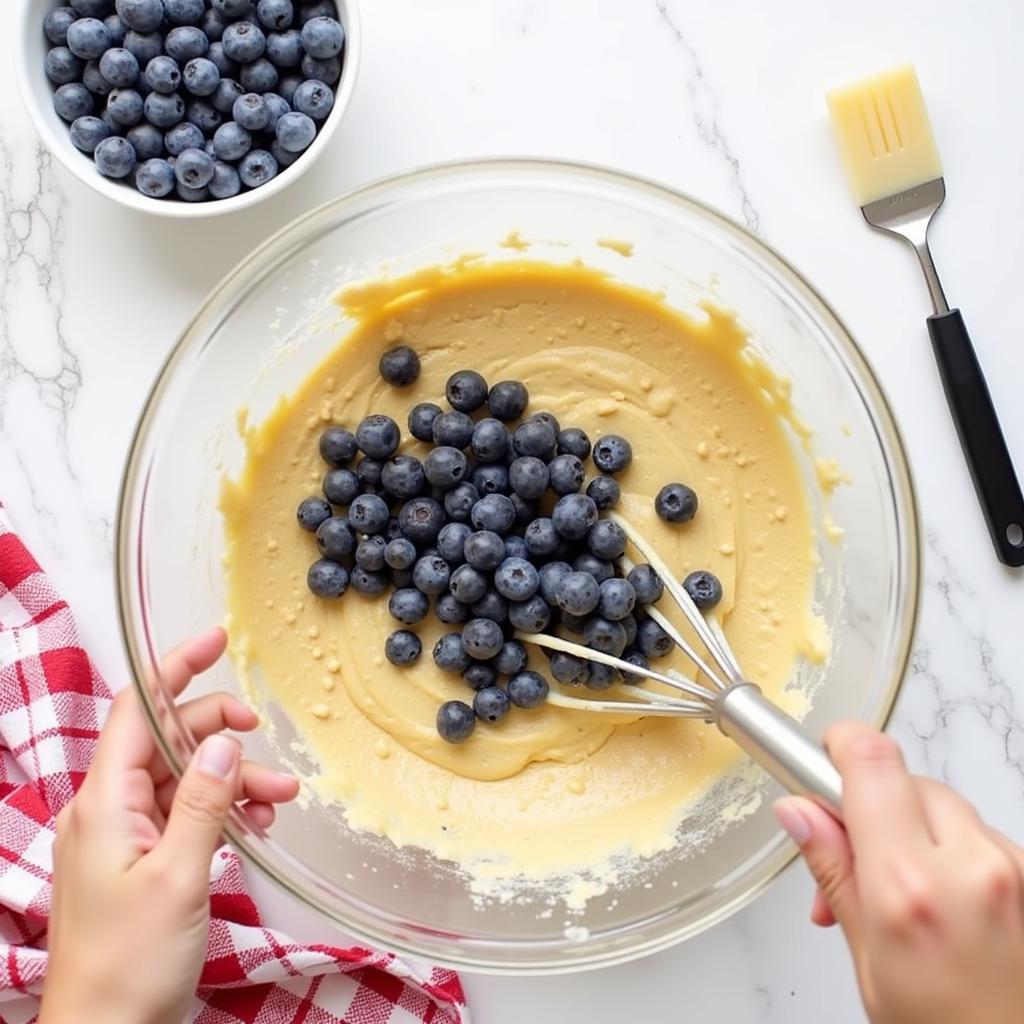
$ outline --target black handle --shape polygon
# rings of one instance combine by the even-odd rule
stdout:
[[[1024,566],[1024,500],[987,385],[960,311],[955,309],[928,317],[928,327],[947,399],[998,557],[1006,565],[1016,567]]]

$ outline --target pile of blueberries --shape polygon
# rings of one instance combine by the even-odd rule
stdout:
[[[52,45],[45,58],[45,72],[56,87],[52,101],[57,114],[68,123],[74,147],[93,157],[99,174],[129,183],[145,196],[194,202],[228,198],[265,184],[305,153],[334,106],[333,87],[341,77],[345,33],[332,0],[115,0],[67,0],[71,4],[50,9],[44,19],[44,33]]]
[[[320,435],[319,452],[330,468],[323,479],[323,497],[307,497],[297,508],[298,525],[314,534],[321,557],[308,569],[308,588],[319,598],[338,598],[349,588],[369,597],[389,594],[389,611],[403,627],[386,638],[385,654],[394,665],[407,666],[421,658],[422,642],[411,628],[430,613],[454,628],[437,641],[432,656],[439,669],[460,674],[474,692],[471,703],[448,700],[437,712],[437,730],[446,741],[461,742],[472,733],[477,719],[497,723],[513,705],[530,709],[544,702],[550,689],[545,676],[528,668],[528,652],[514,632],[540,633],[562,627],[590,649],[605,652],[641,667],[670,652],[674,641],[644,609],[662,596],[663,582],[649,564],[638,564],[623,577],[617,567],[628,541],[621,526],[600,514],[617,506],[621,489],[615,477],[629,466],[634,455],[627,439],[610,433],[593,443],[579,427],[562,427],[552,414],[540,411],[524,419],[530,397],[522,382],[507,379],[490,386],[478,372],[463,369],[450,377],[445,391],[450,410],[426,401],[411,407],[408,432],[427,447],[422,458],[399,451],[400,426],[387,415],[369,414],[353,432],[334,426]],[[549,673],[559,682],[602,690],[624,679],[617,669],[561,652],[549,652]],[[698,512],[697,494],[679,482],[663,486],[654,503],[659,516],[669,523],[686,523]],[[382,355],[381,376],[395,387],[407,387],[419,377],[420,363],[414,350],[402,345]],[[711,609],[721,600],[722,588],[715,575],[702,571],[688,575],[683,585],[700,609]],[[588,457],[599,472],[586,483]]]

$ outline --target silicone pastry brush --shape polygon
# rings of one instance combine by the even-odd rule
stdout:
[[[910,64],[828,92],[827,101],[849,183],[866,221],[874,228],[908,241],[919,258],[935,312],[926,320],[947,400],[998,557],[1005,565],[1024,566],[1024,500],[985,380],[960,311],[948,305],[929,251],[927,235],[930,222],[946,196],[939,157],[917,75]]]

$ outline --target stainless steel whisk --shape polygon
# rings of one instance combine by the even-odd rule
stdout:
[[[684,696],[658,693],[636,684],[622,684],[616,689],[620,697],[583,699],[554,688],[547,699],[552,705],[593,713],[638,713],[645,716],[670,716],[700,719],[712,724],[741,747],[791,793],[809,796],[841,820],[841,777],[823,749],[792,718],[764,696],[760,688],[746,679],[715,618],[705,617],[651,545],[622,517],[613,513],[607,516],[622,528],[633,545],[661,577],[665,591],[678,606],[707,651],[706,657],[694,648],[665,615],[652,605],[646,610],[690,660],[709,685],[692,680],[672,670],[666,673],[638,666],[554,635],[519,632],[518,640],[612,666],[625,673],[657,682]]]

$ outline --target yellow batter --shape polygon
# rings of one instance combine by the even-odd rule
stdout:
[[[746,336],[728,313],[709,307],[703,323],[684,318],[653,295],[618,285],[588,269],[521,262],[488,265],[470,262],[347,290],[338,299],[357,325],[296,393],[284,399],[266,422],[247,431],[248,456],[242,476],[224,487],[233,650],[242,666],[261,671],[274,695],[303,733],[320,770],[309,783],[320,799],[340,801],[351,824],[474,867],[533,876],[601,865],[618,853],[648,854],[669,847],[684,809],[737,758],[737,749],[706,724],[662,719],[612,719],[547,706],[529,711],[514,708],[497,726],[480,723],[466,744],[448,745],[435,733],[435,710],[446,699],[469,699],[460,678],[436,670],[429,653],[445,626],[429,618],[417,627],[425,654],[413,668],[395,668],[383,656],[384,637],[396,627],[384,599],[348,593],[337,602],[317,600],[305,588],[306,570],[317,555],[313,538],[295,524],[295,507],[304,496],[317,493],[324,468],[317,451],[318,436],[329,422],[354,427],[368,412],[385,412],[404,426],[412,404],[442,399],[446,378],[461,368],[476,368],[490,381],[518,378],[530,389],[531,411],[550,410],[566,425],[581,426],[594,439],[611,432],[631,439],[635,461],[620,478],[624,496],[618,509],[649,537],[679,574],[706,567],[721,579],[725,596],[718,610],[739,661],[770,695],[777,695],[793,670],[797,652],[821,656],[820,634],[809,611],[814,546],[806,496],[783,424],[788,391],[746,348]],[[654,516],[653,497],[669,481],[685,481],[700,495],[700,511],[690,524],[670,527]],[[377,374],[379,355],[399,342],[414,347],[422,361],[422,376],[412,388],[392,389]],[[400,450],[423,454],[424,446],[407,436]],[[534,651],[530,667],[543,668],[543,656]]]

